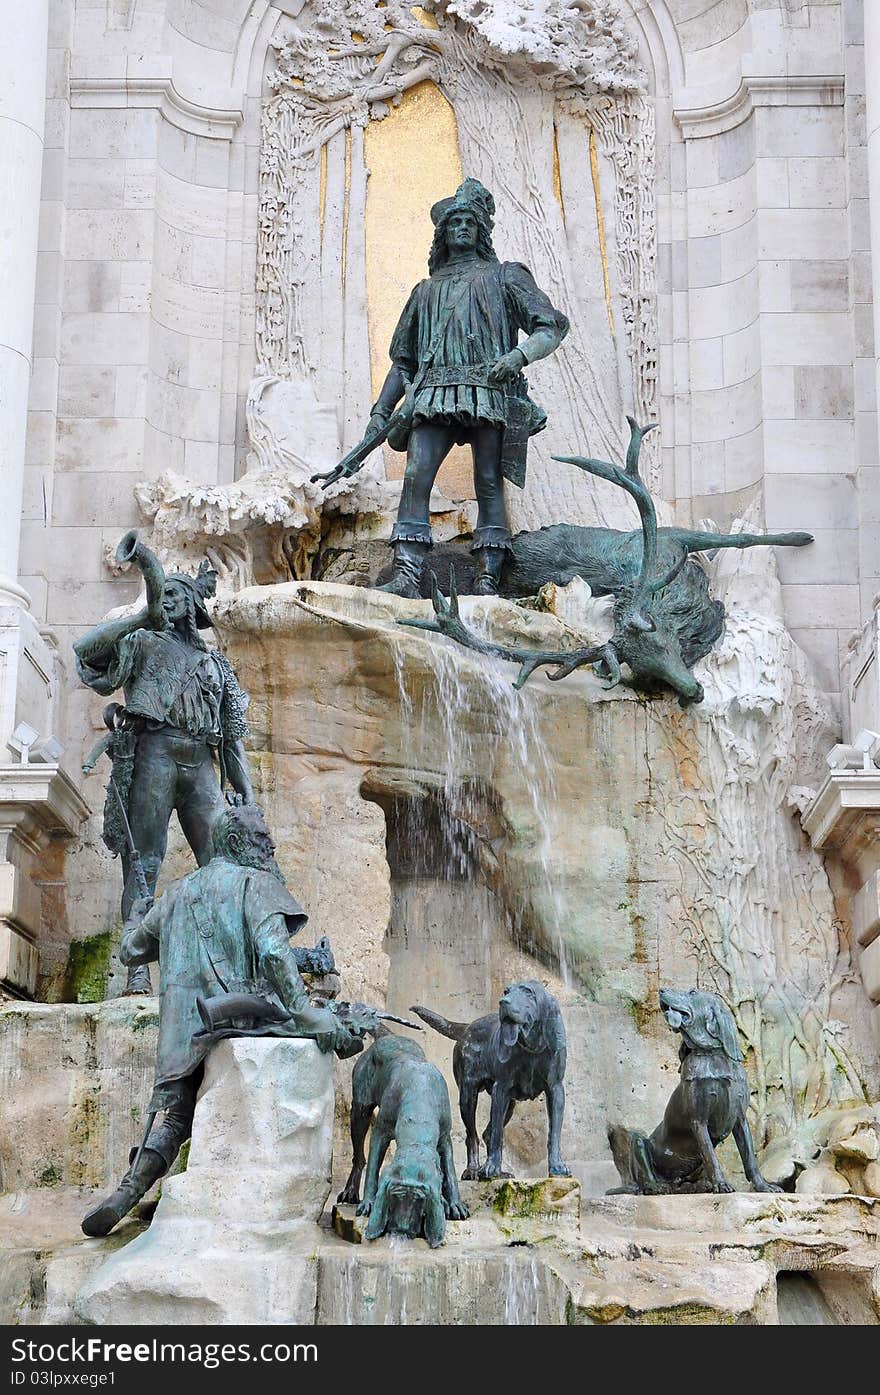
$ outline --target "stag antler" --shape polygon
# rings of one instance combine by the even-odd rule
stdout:
[[[603,660],[611,679],[610,687],[620,680],[620,669],[616,654],[610,644],[599,645],[568,651],[531,651],[499,645],[483,639],[464,624],[460,616],[454,569],[450,574],[450,594],[448,603],[440,591],[435,572],[431,572],[431,585],[434,620],[404,620],[397,622],[404,626],[437,632],[478,653],[498,657],[521,665],[513,687],[519,689],[536,669],[544,665],[553,665],[555,670],[546,676],[553,681],[557,681],[582,666]]]
[[[498,645],[483,639],[465,626],[461,619],[453,569],[451,574],[449,603],[441,595],[436,577],[432,572],[433,620],[403,620],[401,624],[440,633],[477,652],[519,663],[521,668],[513,686],[519,689],[538,667],[553,666],[547,677],[556,682],[580,667],[601,662],[610,680],[605,686],[614,687],[621,679],[620,658],[614,636],[604,644],[570,651],[530,651]],[[642,605],[677,576],[687,560],[686,552],[661,579],[653,575],[656,563],[658,538],[656,512],[649,490],[639,474],[638,463],[642,440],[658,423],[640,427],[633,417],[627,417],[632,432],[624,469],[605,461],[592,458],[553,456],[560,462],[572,464],[622,487],[635,499],[642,525],[643,553],[639,573],[628,597],[626,609],[626,628],[647,632],[655,629],[655,621],[644,613]]]
[[[641,604],[672,581],[684,565],[685,557],[663,578],[653,577],[657,554],[657,521],[654,503],[649,491],[638,470],[638,461],[643,438],[659,424],[651,423],[641,428],[633,417],[627,416],[631,434],[624,469],[605,461],[592,458],[553,456],[559,462],[572,464],[585,471],[604,478],[626,490],[635,500],[641,520],[643,536],[643,552],[641,566],[629,599],[630,612],[629,623],[646,631],[653,629],[653,622],[642,613]]]

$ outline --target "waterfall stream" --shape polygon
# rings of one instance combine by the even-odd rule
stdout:
[[[527,689],[514,689],[515,666],[493,657],[473,659],[447,638],[436,634],[418,655],[430,671],[430,682],[413,682],[417,675],[410,646],[395,642],[393,653],[403,732],[403,753],[406,779],[428,779],[434,784],[434,812],[440,823],[440,840],[445,851],[444,873],[451,881],[474,877],[474,869],[495,857],[492,845],[499,835],[490,825],[492,812],[504,822],[503,836],[531,844],[537,874],[536,897],[546,909],[543,939],[553,946],[560,976],[567,985],[572,981],[562,932],[567,905],[552,868],[559,804],[554,765],[543,735],[542,680],[534,678]],[[437,853],[437,825],[424,819],[424,804],[413,800],[408,807],[405,835],[414,853]],[[519,798],[516,828],[497,805],[494,775],[502,763],[514,771]],[[508,934],[520,939],[524,907],[506,904]],[[469,626],[479,631],[481,615],[467,615]]]

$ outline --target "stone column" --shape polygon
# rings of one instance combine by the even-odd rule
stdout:
[[[880,343],[880,5],[864,0],[864,50],[866,109],[866,136],[868,171],[868,185],[871,231],[871,250],[875,343],[875,368],[880,372],[880,361],[876,358]]]
[[[48,0],[6,0],[0,55],[0,380],[4,387],[0,404],[0,477],[3,481],[0,515],[0,603],[11,598],[27,607],[29,599],[17,584],[19,543],[38,243],[48,49]]]

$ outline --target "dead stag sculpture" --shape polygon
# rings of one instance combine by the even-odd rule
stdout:
[[[724,606],[709,596],[706,573],[690,554],[720,548],[745,548],[760,545],[803,546],[813,541],[810,533],[758,534],[725,534],[658,526],[653,500],[637,468],[642,439],[657,423],[641,427],[629,416],[631,435],[624,469],[602,460],[583,457],[552,457],[616,484],[633,496],[640,515],[641,533],[560,525],[517,537],[504,591],[522,594],[523,579],[566,580],[581,574],[597,594],[614,594],[614,632],[606,643],[571,650],[533,651],[497,645],[475,634],[461,621],[454,569],[450,574],[450,600],[444,598],[434,575],[431,584],[434,619],[400,621],[404,625],[438,632],[477,652],[521,664],[515,684],[519,688],[537,668],[547,666],[550,680],[560,680],[582,666],[593,665],[610,688],[625,680],[634,688],[654,694],[668,688],[678,695],[681,707],[700,702],[705,694],[691,667],[709,652],[723,632]],[[623,664],[628,666],[631,678],[623,680]],[[569,544],[565,558],[560,555],[567,540]],[[551,558],[551,537],[557,550]]]

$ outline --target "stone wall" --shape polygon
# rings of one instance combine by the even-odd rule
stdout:
[[[670,243],[661,253],[671,281],[666,323],[668,339],[665,441],[675,441],[675,498],[693,516],[728,517],[758,493],[768,528],[790,526],[793,517],[817,536],[809,557],[780,557],[787,621],[797,641],[815,662],[823,686],[835,690],[847,640],[876,584],[860,566],[858,470],[877,462],[868,240],[863,111],[864,76],[856,6],[756,7],[714,5],[678,28],[686,58],[684,84],[675,97],[669,217]]]

